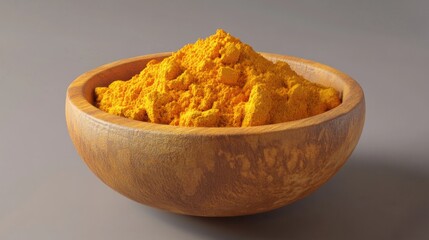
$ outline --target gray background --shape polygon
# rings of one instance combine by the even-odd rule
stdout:
[[[0,239],[429,239],[429,127],[428,92],[429,44],[429,1],[295,1],[154,1],[77,1],[10,1],[0,0]],[[366,94],[367,116],[365,128],[359,144],[350,160],[334,178],[315,193],[301,201],[272,212],[248,217],[207,219],[174,215],[141,205],[121,196],[103,184],[86,167],[77,154],[68,136],[64,116],[64,102],[67,85],[78,75],[97,66],[123,58],[152,53],[177,50],[185,44],[215,33],[216,28],[223,28],[253,46],[256,50],[297,56],[314,60],[330,65],[349,74],[361,84]]]

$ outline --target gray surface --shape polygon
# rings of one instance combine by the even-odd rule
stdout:
[[[26,1],[0,1],[0,239],[271,239],[429,239],[429,127],[428,92],[429,42],[429,1],[301,1],[297,3],[284,3],[280,1],[185,1],[181,3],[131,1],[116,3],[104,1]],[[90,172],[77,155],[67,133],[64,117],[64,99],[67,86],[78,75],[99,65],[123,58],[151,53],[176,50],[185,44],[213,33],[216,28],[223,28],[250,44],[257,50],[298,56],[322,62],[346,72],[360,82],[365,91],[367,103],[367,121],[360,143],[349,162],[330,182],[315,193],[301,201],[273,212],[249,217],[208,219],[179,216],[152,209],[138,204],[121,196],[104,185]]]

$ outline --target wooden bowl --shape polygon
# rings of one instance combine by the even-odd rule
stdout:
[[[275,61],[286,61],[299,74],[312,81],[335,88],[342,93],[342,105],[322,114],[299,120],[277,124],[240,128],[225,128],[179,127],[137,121],[109,114],[94,106],[94,89],[98,86],[106,86],[114,80],[126,80],[142,70],[150,59],[162,59],[172,53],[160,53],[122,60],[107,64],[85,73],[72,82],[67,91],[66,104],[66,117],[68,129],[72,140],[78,152],[91,170],[106,184],[120,193],[143,204],[181,214],[201,216],[233,216],[253,214],[268,211],[284,206],[305,196],[314,191],[334,175],[349,157],[357,144],[364,124],[365,112],[364,94],[360,86],[350,77],[330,67],[311,61],[282,55],[263,53],[266,58]]]

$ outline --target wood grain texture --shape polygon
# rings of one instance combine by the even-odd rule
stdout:
[[[66,100],[66,117],[68,129],[72,140],[79,154],[91,170],[106,184],[120,193],[136,201],[154,207],[181,214],[201,216],[235,216],[259,213],[282,207],[311,193],[334,175],[350,156],[358,141],[364,124],[365,112],[364,94],[360,86],[348,76],[328,66],[308,60],[273,54],[263,53],[270,61],[287,61],[297,73],[312,81],[335,88],[341,92],[343,101],[341,105],[325,113],[304,119],[284,123],[243,128],[212,128],[180,127],[142,122],[108,114],[93,106],[94,88],[98,86],[106,86],[113,81],[119,79],[126,80],[143,69],[146,63],[153,58],[162,59],[171,53],[161,53],[122,60],[96,68],[78,77],[68,88]]]

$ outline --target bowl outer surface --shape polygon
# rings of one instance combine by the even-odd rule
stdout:
[[[356,82],[346,75],[330,67],[307,60],[272,54],[264,54],[268,59],[286,61],[298,73],[311,80],[337,88],[343,94],[343,103],[335,109],[313,117],[286,123],[244,128],[195,128],[170,126],[136,121],[108,114],[92,106],[93,91],[96,86],[107,86],[111,81],[119,79],[125,80],[139,72],[150,59],[157,58],[162,59],[170,53],[163,53],[127,59],[105,65],[81,75],[69,87],[66,100],[66,119],[71,138],[78,152],[90,169],[105,183],[125,196],[147,205],[182,214],[202,216],[233,216],[253,214],[278,208],[304,197],[319,187],[335,174],[350,156],[358,141],[364,124],[365,112],[365,104],[362,90]]]

